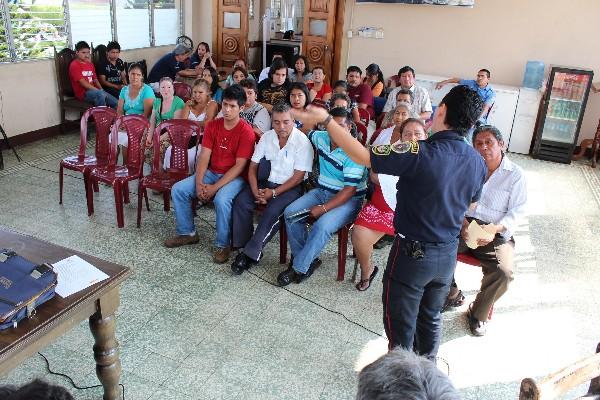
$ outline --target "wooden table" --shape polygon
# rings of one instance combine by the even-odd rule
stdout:
[[[57,339],[85,319],[89,319],[90,328],[95,340],[93,351],[96,364],[96,373],[104,389],[104,400],[120,399],[119,388],[119,381],[121,370],[118,347],[118,343],[115,337],[115,319],[114,314],[119,305],[119,286],[130,274],[129,268],[101,260],[101,259],[30,237],[12,232],[0,226],[0,248],[10,248],[34,263],[55,262],[76,254],[109,275],[109,278],[71,296],[63,298],[57,295],[51,300],[39,307],[34,317],[20,321],[18,327],[0,331],[0,375],[4,375],[16,367],[23,361]]]

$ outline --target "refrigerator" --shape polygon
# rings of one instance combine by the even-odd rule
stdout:
[[[550,71],[537,125],[532,157],[539,159],[563,163],[570,163],[572,155],[576,145],[593,77],[593,71],[585,69],[579,69],[557,66],[552,66]]]

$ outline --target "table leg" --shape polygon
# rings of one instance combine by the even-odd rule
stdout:
[[[99,308],[97,312],[89,318],[90,329],[95,339],[95,345],[93,346],[94,356],[96,363],[96,373],[104,389],[103,400],[115,400],[120,399],[119,382],[121,370],[121,365],[119,357],[118,342],[115,335],[115,329],[116,323],[114,313],[118,305],[118,291],[116,297],[116,305],[113,297],[112,301],[105,298],[99,300]]]

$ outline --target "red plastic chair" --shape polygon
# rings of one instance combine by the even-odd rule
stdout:
[[[363,146],[366,144],[368,133],[367,126],[359,122],[356,124],[357,129],[360,134],[359,140]]]
[[[189,166],[188,153],[188,148],[191,138],[195,133],[199,139],[201,132],[199,125],[193,121],[180,119],[162,121],[155,129],[153,135],[153,152],[152,169],[149,175],[143,177],[139,180],[138,185],[137,227],[140,228],[141,223],[142,203],[142,196],[145,200],[147,211],[150,211],[147,192],[147,188],[161,192],[163,196],[164,211],[170,211],[170,199],[172,186],[177,182],[185,178],[189,175],[188,164]],[[161,166],[160,143],[160,137],[165,130],[168,135],[171,146],[171,155],[169,168],[164,172]]]
[[[187,84],[183,82],[175,82],[173,83],[174,91],[175,95],[183,99],[184,103],[191,99],[192,92],[192,88]]]
[[[87,172],[91,169],[108,163],[110,149],[109,138],[111,126],[116,118],[116,111],[108,107],[94,107],[88,109],[81,118],[80,127],[80,140],[79,151],[77,155],[68,156],[60,161],[59,168],[59,204],[62,204],[63,196],[63,172],[65,168],[69,170],[81,172],[84,178],[84,186],[86,191],[88,189],[87,180]],[[96,128],[96,141],[94,155],[86,154],[87,139],[88,131],[88,121],[92,117]],[[98,191],[97,185],[94,190]]]
[[[468,253],[457,253],[457,262],[462,262],[462,263],[478,267],[481,267],[481,262],[476,258]],[[493,304],[488,314],[488,320],[492,319],[493,309]]]
[[[365,109],[358,107],[359,117],[362,123],[366,126],[368,126],[370,121],[371,117],[368,111]]]
[[[337,281],[344,281],[347,253],[347,248],[349,236],[349,232],[353,225],[353,222],[344,226],[337,231],[338,239],[338,260]],[[280,232],[280,263],[283,264],[286,262],[287,256],[287,233],[285,236],[281,236],[281,229]]]
[[[107,165],[94,168],[88,172],[89,176],[88,183],[88,212],[90,216],[94,212],[91,185],[96,182],[103,182],[113,186],[117,218],[117,224],[120,229],[124,226],[124,216],[123,203],[129,203],[129,199],[128,182],[142,177],[143,164],[144,160],[144,147],[142,143],[149,129],[149,122],[143,115],[127,115],[118,118],[113,125],[111,132],[111,139],[109,161]],[[126,165],[117,165],[117,152],[118,130],[125,130],[128,137],[128,144],[129,154]]]

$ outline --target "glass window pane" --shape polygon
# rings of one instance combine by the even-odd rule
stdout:
[[[4,25],[4,16],[0,14],[0,62],[3,62],[10,61],[10,54],[7,41],[7,37]]]
[[[168,0],[164,1],[155,1],[154,8],[154,27],[155,45],[158,46],[162,45],[175,44],[180,31],[179,12],[180,2],[173,0]]]
[[[52,57],[53,53],[52,47],[53,45],[60,49],[66,46],[67,37],[64,20],[64,12],[62,0],[29,0],[25,1],[19,1],[18,4],[11,3],[9,6],[10,21],[13,34],[16,54],[18,59],[28,59]]]
[[[110,0],[69,0],[69,11],[71,26],[71,36],[74,44],[81,40],[85,40],[90,44],[97,46],[101,44],[105,45],[112,40],[110,6]]]
[[[149,47],[150,44],[148,0],[117,0],[116,4],[117,30],[117,36],[122,49],[127,49]]]

